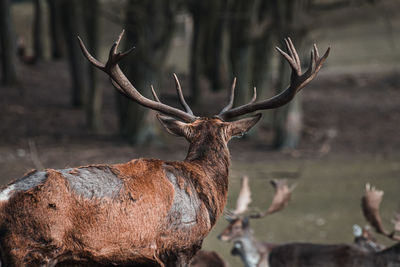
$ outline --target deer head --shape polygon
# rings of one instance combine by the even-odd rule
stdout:
[[[248,210],[248,206],[251,202],[251,194],[248,183],[248,176],[243,176],[241,180],[241,188],[238,196],[236,209],[228,214],[227,218],[229,222],[229,224],[218,237],[221,241],[234,241],[245,235],[250,229],[249,219],[258,219],[270,215],[283,209],[289,202],[291,194],[295,187],[295,184],[289,187],[286,179],[279,179],[271,180],[271,184],[275,191],[271,204],[267,210],[245,216],[244,213]]]
[[[176,135],[185,137],[191,144],[197,143],[201,140],[207,139],[209,142],[211,136],[211,140],[218,139],[225,146],[232,136],[241,136],[256,124],[262,115],[257,114],[248,118],[232,121],[234,118],[261,110],[278,108],[292,100],[294,96],[316,76],[329,54],[330,49],[329,47],[324,55],[320,57],[316,46],[314,45],[311,55],[310,64],[306,72],[302,74],[301,65],[297,52],[290,38],[285,40],[288,53],[276,48],[288,62],[292,70],[290,86],[279,94],[269,99],[256,102],[256,90],[255,86],[253,97],[250,102],[241,106],[233,108],[236,79],[233,82],[229,101],[219,114],[209,118],[195,116],[185,100],[177,77],[174,73],[174,78],[179,99],[184,111],[167,105],[161,102],[152,86],[151,89],[154,100],[151,100],[143,96],[131,83],[120,69],[118,63],[128,54],[134,49],[121,53],[116,51],[123,35],[123,30],[110,50],[108,61],[104,64],[101,63],[92,56],[90,54],[79,37],[80,46],[85,56],[94,66],[108,74],[114,87],[122,94],[141,105],[159,112],[158,119],[168,132]]]
[[[368,225],[364,227],[363,228],[356,224],[354,224],[353,227],[353,231],[354,239],[353,243],[364,250],[370,252],[375,252],[383,250],[386,247],[381,244],[379,244],[377,240],[371,231],[370,227]]]

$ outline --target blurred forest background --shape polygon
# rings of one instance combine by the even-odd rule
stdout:
[[[321,54],[330,46],[333,51],[316,79],[290,104],[277,110],[264,112],[263,122],[244,138],[231,141],[232,164],[228,207],[234,207],[241,175],[250,175],[250,186],[253,190],[253,207],[266,207],[273,196],[268,181],[273,178],[294,178],[298,184],[288,208],[279,214],[251,223],[258,239],[274,242],[307,241],[327,243],[352,243],[352,224],[365,225],[360,208],[360,199],[367,181],[386,191],[381,211],[388,229],[393,212],[400,207],[400,172],[400,2],[396,0],[161,0],[146,1],[132,0],[42,0],[22,1],[0,0],[0,56],[1,64],[0,109],[0,182],[4,184],[31,169],[62,168],[95,163],[117,163],[140,157],[154,157],[170,160],[183,160],[188,145],[182,140],[168,135],[160,127],[152,111],[147,110],[117,94],[107,77],[89,65],[80,50],[76,36],[80,36],[92,54],[104,62],[112,44],[122,29],[126,30],[123,47],[136,49],[120,64],[133,85],[147,97],[151,97],[150,84],[154,86],[163,102],[178,106],[172,74],[177,73],[188,101],[196,115],[216,115],[226,103],[233,77],[237,77],[236,104],[242,104],[250,100],[253,86],[257,87],[259,99],[270,97],[285,89],[290,77],[290,68],[275,51],[275,46],[284,47],[283,39],[290,35],[306,68],[312,46],[316,42]],[[234,266],[240,266],[240,260],[229,255],[231,245],[217,240],[216,236],[227,223],[222,218],[206,240],[204,247],[218,251]]]

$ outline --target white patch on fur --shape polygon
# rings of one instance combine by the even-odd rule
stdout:
[[[117,177],[108,167],[85,167],[83,168],[59,170],[62,174],[68,181],[71,189],[76,193],[82,196],[90,199],[94,197],[99,198],[112,198],[116,197],[122,188],[123,184],[122,180]]]
[[[10,197],[10,192],[14,190],[15,186],[14,185],[10,185],[10,186],[4,189],[0,194],[0,201],[7,201]]]
[[[46,179],[46,172],[43,171],[39,172],[36,171],[15,181],[15,182],[3,190],[0,194],[0,201],[6,201],[10,199],[13,195],[15,192],[24,191],[28,190],[38,185],[43,183]]]
[[[353,226],[353,235],[356,237],[361,237],[362,235],[362,229],[359,225],[355,224]]]
[[[244,237],[239,239],[234,242],[234,247],[239,251],[237,251],[240,256],[245,264],[245,266],[252,267],[257,267],[259,262],[260,262],[260,256],[254,243],[252,239],[251,241],[249,238]]]
[[[174,195],[173,204],[168,214],[175,219],[172,224],[177,226],[181,226],[182,224],[186,225],[192,225],[196,223],[197,213],[200,205],[200,201],[198,197],[195,193],[195,189],[189,185],[186,180],[182,190],[179,185],[177,177],[172,172],[168,171],[165,173],[172,184],[174,188]],[[190,196],[185,189],[188,185],[190,187],[193,193]]]

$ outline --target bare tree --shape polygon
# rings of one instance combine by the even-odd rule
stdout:
[[[305,0],[298,0],[294,1],[290,0],[283,0],[281,1],[273,0],[272,4],[275,24],[276,34],[280,41],[284,36],[291,36],[296,40],[297,46],[301,48],[306,36],[308,32],[306,27],[302,23],[302,19],[307,1]],[[275,111],[274,124],[274,146],[279,149],[290,148],[288,149],[296,148],[301,137],[303,118],[302,120],[301,98],[296,98],[296,100],[289,105],[282,109]],[[277,84],[277,88],[281,88],[289,83],[288,72],[290,71],[285,65],[284,61],[280,61]]]
[[[257,54],[260,53],[260,44],[268,44],[266,36],[269,32],[271,24],[271,17],[269,5],[266,1],[256,0],[247,1],[243,0],[232,0],[230,7],[230,57],[233,75],[238,78],[237,89],[237,98],[240,103],[247,102],[250,98],[249,88],[256,86],[259,88],[261,87],[255,83],[254,77],[260,82],[261,75],[265,75],[265,71],[269,61],[265,53]],[[265,67],[259,70],[253,78],[253,56],[261,58],[256,60],[257,67]],[[253,51],[257,39],[258,48]],[[270,49],[268,46],[263,49]]]
[[[98,133],[101,131],[102,127],[101,109],[102,105],[102,91],[96,82],[97,78],[97,70],[88,66],[88,90],[86,108],[86,115],[87,125],[92,132]],[[98,54],[98,24],[99,2],[98,0],[87,0],[82,2],[85,21],[84,22],[87,38],[87,42],[90,49],[95,56],[99,55]]]
[[[44,17],[45,7],[45,0],[35,0],[33,1],[34,5],[34,9],[33,28],[33,45],[34,55],[36,60],[41,60],[44,58],[45,50],[45,30],[46,32],[45,25]]]
[[[61,10],[60,1],[58,0],[48,0],[47,3],[49,11],[49,20],[50,34],[51,56],[54,59],[58,59],[63,57],[64,55],[64,43],[62,37],[62,31]]]
[[[4,84],[9,85],[15,84],[17,81],[17,68],[16,66],[17,62],[16,47],[14,27],[12,19],[11,10],[11,5],[10,0],[0,0],[0,42],[1,46],[2,78]]]
[[[82,24],[83,26],[80,2],[79,0],[61,0],[61,13],[65,39],[69,62],[72,81],[72,105],[78,107],[83,106],[85,101],[86,87],[86,63],[82,57],[78,43],[76,39],[76,35],[83,33]]]
[[[142,94],[146,96],[150,96],[150,87],[152,84],[157,88],[160,83],[162,70],[170,44],[175,23],[175,15],[177,11],[177,1],[173,0],[163,1],[165,0],[147,1],[129,0],[126,9],[126,39],[128,44],[134,44],[136,50],[128,56],[128,63],[124,64],[124,68],[129,77],[135,81],[135,87],[140,88]],[[148,111],[136,104],[128,101],[122,97],[117,97],[120,122],[120,132],[123,137],[133,143],[140,144],[153,139],[155,134],[154,125],[147,115]]]
[[[193,21],[193,36],[191,44],[190,80],[192,91],[192,102],[196,104],[201,103],[202,93],[200,86],[200,76],[207,77],[210,82],[213,90],[218,90],[226,85],[227,73],[224,62],[226,59],[226,46],[224,41],[227,23],[227,7],[229,1],[225,0],[221,1],[199,1],[193,0],[189,2],[189,10],[192,15]]]

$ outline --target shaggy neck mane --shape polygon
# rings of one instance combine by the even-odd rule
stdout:
[[[230,160],[230,154],[227,146],[225,141],[221,137],[217,138],[211,134],[200,140],[195,140],[197,141],[191,143],[185,160],[186,162],[197,163],[202,166],[206,169],[212,171],[216,175],[220,177],[225,177],[227,178],[229,170]]]

